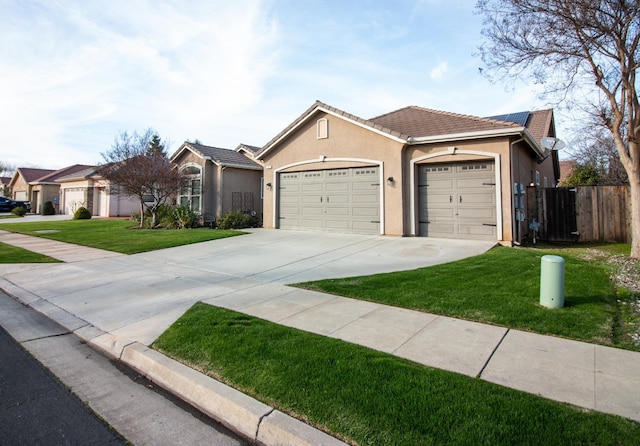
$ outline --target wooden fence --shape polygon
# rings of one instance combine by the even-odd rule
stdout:
[[[630,191],[628,186],[581,186],[573,188],[528,188],[528,211],[530,216],[536,216],[539,223],[538,239],[549,241],[608,242],[624,242],[629,243],[631,239],[631,230]]]

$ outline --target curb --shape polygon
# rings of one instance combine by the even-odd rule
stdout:
[[[18,301],[51,319],[103,354],[128,366],[163,388],[225,426],[257,444],[268,446],[347,446],[347,444],[323,432],[254,399],[237,390],[184,365],[136,341],[120,338],[99,329],[48,301],[37,298],[30,293],[24,294],[25,300],[19,297],[25,292],[0,277],[0,289]]]

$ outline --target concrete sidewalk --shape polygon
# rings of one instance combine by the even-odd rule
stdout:
[[[292,288],[285,284],[322,278],[351,276],[414,268],[455,260],[484,252],[492,245],[485,242],[380,237],[256,230],[245,236],[129,256],[106,253],[101,257],[83,247],[75,247],[79,259],[85,251],[88,258],[63,264],[0,266],[0,287],[24,302],[41,311],[116,357],[130,358],[143,351],[149,357],[146,347],[195,302],[200,301],[246,313],[281,324],[363,345],[426,365],[460,373],[582,407],[620,415],[640,422],[640,353],[540,335]],[[55,241],[48,248],[37,246],[44,253],[65,251]],[[0,230],[0,242],[23,244]],[[155,369],[145,360],[146,370]]]

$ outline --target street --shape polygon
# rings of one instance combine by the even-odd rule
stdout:
[[[24,306],[0,291],[0,445],[82,445],[125,444],[125,440],[135,445],[185,445],[208,444],[236,446],[248,444],[232,433],[116,361],[111,361],[82,342],[75,336],[34,310]]]

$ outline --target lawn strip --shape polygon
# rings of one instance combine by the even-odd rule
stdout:
[[[8,223],[0,225],[0,229],[27,235],[34,236],[127,254],[132,254],[229,237],[243,234],[243,232],[231,230],[214,230],[206,228],[201,228],[181,230],[159,229],[138,229],[135,222],[123,219],[93,219],[85,220],[49,221],[12,224]],[[39,231],[58,231],[44,233]]]
[[[407,271],[339,279],[333,279],[302,283],[294,285],[302,288],[400,307],[545,334],[609,345],[616,345],[611,334],[615,312],[616,293],[609,277],[612,268],[605,263],[583,260],[567,252],[562,252],[565,259],[565,308],[552,310],[539,305],[540,260],[550,251],[497,247],[481,255],[455,262]]]
[[[22,248],[0,242],[0,264],[36,263],[59,263],[60,261],[45,255],[26,250]]]
[[[501,444],[544,444],[567,445],[580,444],[615,445],[636,444],[640,434],[640,425],[620,417],[584,410],[454,373],[429,368],[396,357],[359,346],[282,326],[232,311],[198,303],[168,329],[152,346],[158,350],[231,385],[263,402],[360,445]]]

